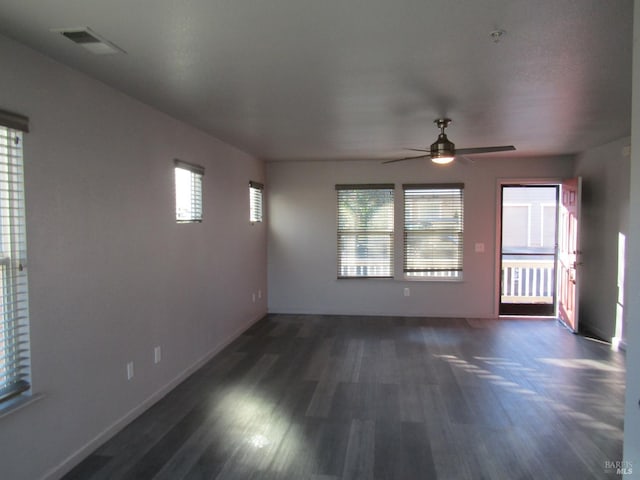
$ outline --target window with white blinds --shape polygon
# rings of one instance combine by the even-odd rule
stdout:
[[[250,216],[250,222],[252,223],[263,222],[263,193],[264,185],[260,183],[251,181],[249,183]]]
[[[394,230],[394,187],[391,183],[382,185],[337,185],[337,210],[338,278],[393,278]]]
[[[463,265],[464,199],[463,195],[464,184],[424,184],[422,185],[403,185],[404,197],[404,272],[407,277],[440,278],[458,279],[462,277]]]
[[[203,209],[202,204],[203,200],[202,187],[204,172],[204,168],[199,166],[187,163],[179,160],[175,160],[175,184],[176,206],[176,222],[181,223],[197,223],[202,222]]]
[[[29,340],[28,297],[26,263],[25,211],[23,167],[22,134],[28,131],[28,119],[18,115],[0,111],[0,402],[29,390]]]

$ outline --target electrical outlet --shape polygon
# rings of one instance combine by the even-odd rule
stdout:
[[[161,359],[161,348],[160,346],[156,346],[154,349],[154,363],[156,364],[160,363]]]
[[[134,363],[131,361],[126,364],[126,366],[127,380],[131,380],[134,376]]]
[[[410,288],[406,287],[405,286],[403,293],[405,297],[409,297],[410,295]]]

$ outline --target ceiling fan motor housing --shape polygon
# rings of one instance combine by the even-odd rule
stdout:
[[[445,133],[440,133],[437,140],[430,147],[431,158],[447,158],[455,156],[455,146],[453,142],[449,141]]]

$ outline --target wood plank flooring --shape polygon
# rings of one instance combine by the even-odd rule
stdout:
[[[75,468],[64,479],[100,480],[105,479],[290,479],[294,480],[417,479],[560,479],[621,478],[606,465],[622,459],[624,383],[624,357],[603,344],[572,334],[552,320],[494,320],[370,317],[269,315]]]

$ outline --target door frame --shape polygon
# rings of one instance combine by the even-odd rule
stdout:
[[[508,318],[510,315],[500,315],[501,271],[501,253],[502,217],[502,187],[505,186],[558,186],[562,184],[563,178],[498,178],[496,188],[496,228],[494,246],[495,258],[494,263],[495,267],[494,278],[494,318]],[[551,316],[547,318],[555,318],[555,316]]]

